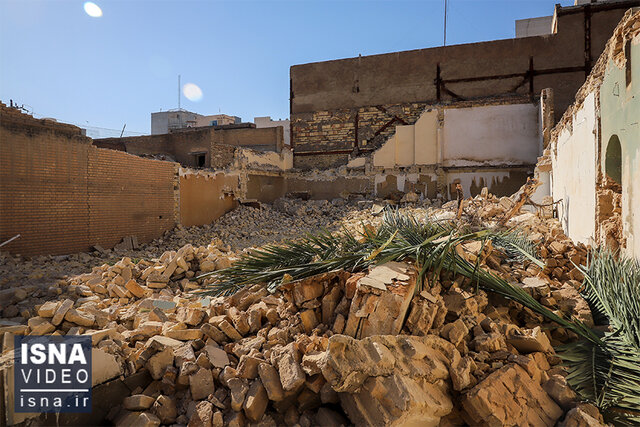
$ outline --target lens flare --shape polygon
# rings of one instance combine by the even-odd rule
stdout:
[[[104,14],[103,13],[100,7],[96,4],[92,2],[85,2],[84,5],[84,9],[86,13],[90,16],[95,18],[100,17]]]
[[[191,83],[188,83],[184,85],[182,90],[184,95],[187,99],[191,101],[196,102],[201,100],[203,96],[202,90],[195,84]]]

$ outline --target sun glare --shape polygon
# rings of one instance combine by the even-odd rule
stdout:
[[[191,83],[188,83],[184,85],[182,90],[184,95],[188,100],[196,102],[201,100],[203,96],[202,90],[195,84]]]
[[[92,2],[85,2],[84,5],[84,9],[86,13],[90,16],[95,18],[100,17],[103,15],[101,8],[96,4]]]

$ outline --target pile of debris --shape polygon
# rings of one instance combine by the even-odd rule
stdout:
[[[189,293],[202,287],[198,275],[226,267],[234,261],[234,254],[219,241],[204,247],[187,244],[176,251],[167,251],[154,261],[123,258],[112,266],[105,264],[55,287],[56,298],[42,303],[26,325],[0,321],[4,355],[0,369],[10,366],[14,334],[90,335],[93,342],[93,385],[123,383],[128,394],[111,403],[103,413],[94,407],[94,417],[109,419],[113,424],[153,426],[178,424],[191,426],[296,425],[402,425],[416,423],[429,426],[477,425],[481,426],[504,425],[601,425],[603,419],[595,407],[578,402],[553,347],[574,339],[573,334],[519,304],[478,289],[469,279],[446,272],[416,292],[417,269],[410,263],[388,262],[359,273],[338,271],[284,284],[272,295],[259,283],[228,297],[202,297]],[[584,264],[588,248],[573,245],[553,220],[542,220],[529,212],[512,217],[509,224],[520,224],[539,243],[544,269],[532,262],[509,259],[501,251],[472,242],[457,248],[461,255],[525,290],[544,306],[592,325],[590,309],[577,290],[581,279],[574,265]],[[456,210],[436,212],[444,218]]]
[[[41,256],[29,258],[0,253],[0,317],[7,318],[23,317],[27,319],[35,314],[33,307],[44,299],[57,294],[57,287],[65,284],[65,279],[91,270],[94,266],[106,263],[112,264],[125,257],[133,259],[151,259],[159,257],[166,251],[187,245],[206,246],[214,240],[224,239],[230,249],[236,251],[251,247],[298,237],[319,229],[338,230],[345,219],[366,211],[372,202],[363,203],[356,200],[310,201],[279,199],[272,205],[262,204],[258,207],[242,205],[209,225],[188,227],[179,225],[174,229],[165,233],[162,237],[135,249],[128,248],[123,244],[121,248],[107,249],[98,248],[95,252],[56,256]]]

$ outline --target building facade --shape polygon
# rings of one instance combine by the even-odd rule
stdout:
[[[151,113],[151,135],[165,134],[175,130],[200,127],[217,126],[222,126],[241,123],[241,118],[236,116],[231,116],[224,114],[211,115],[207,116],[181,109],[175,109],[162,112]]]

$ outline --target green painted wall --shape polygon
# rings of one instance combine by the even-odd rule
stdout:
[[[623,234],[627,240],[627,252],[640,259],[640,34],[631,41],[630,49],[631,67],[631,82],[627,86],[626,66],[618,67],[612,61],[608,64],[600,91],[602,156],[601,163],[603,170],[607,167],[615,169],[615,161],[612,161],[612,155],[616,155],[617,150],[614,146],[608,147],[609,141],[615,141],[614,135],[619,138],[621,150],[622,210]],[[607,154],[608,148],[610,157],[607,164]]]

